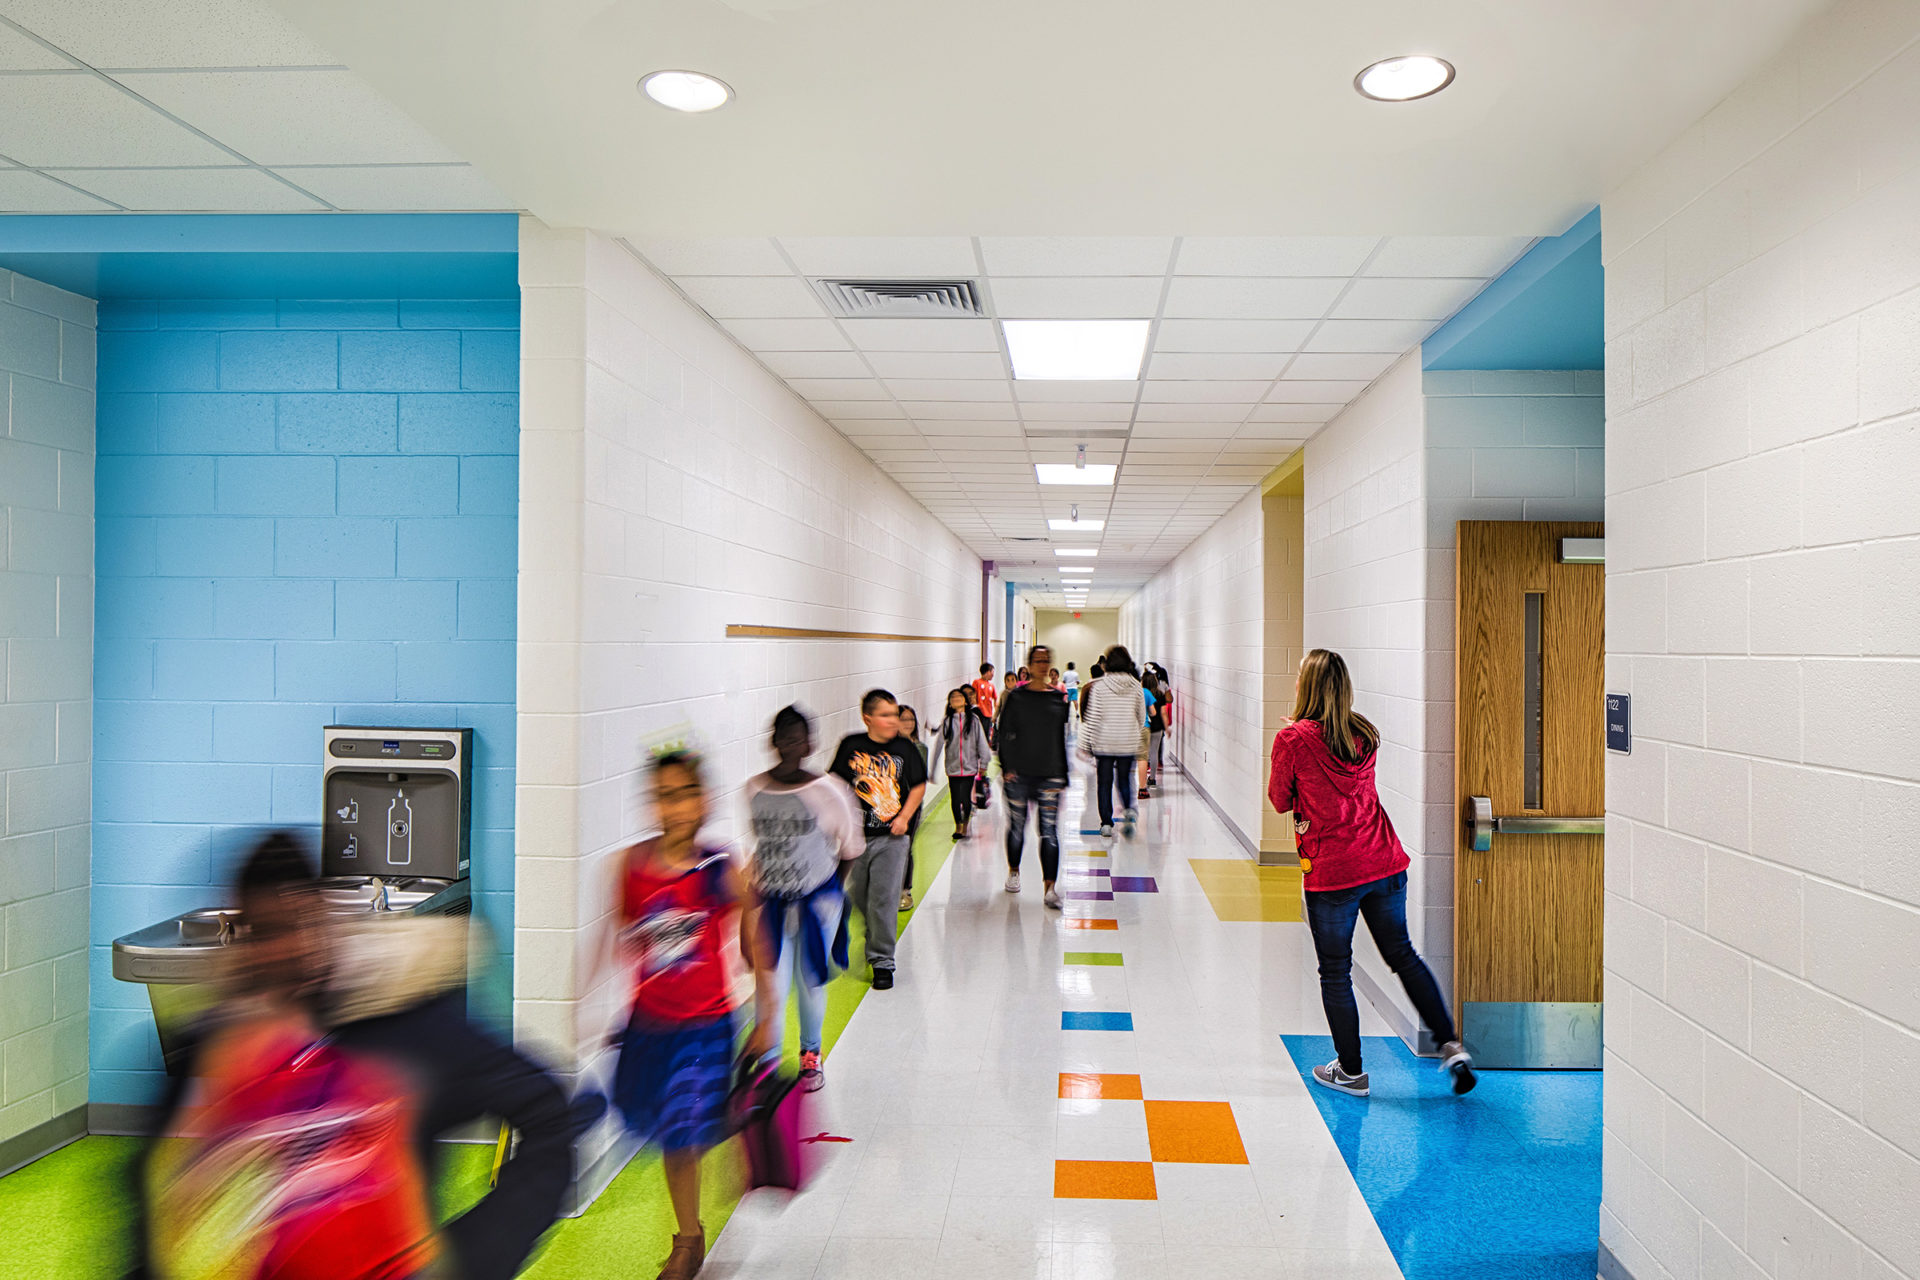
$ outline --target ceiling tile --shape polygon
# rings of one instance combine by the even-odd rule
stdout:
[[[116,79],[183,120],[263,165],[459,162],[463,160],[348,69],[331,70],[283,70],[121,74]]]
[[[775,351],[829,351],[850,349],[848,340],[832,321],[823,318],[814,320],[774,319],[735,319],[723,321],[723,326],[745,347],[756,352]]]
[[[1016,411],[1011,401],[997,402],[958,401],[954,402],[903,401],[901,406],[912,419],[965,420],[969,419],[1016,421]]]
[[[1023,402],[1131,403],[1138,395],[1140,384],[1135,381],[1079,380],[1014,380],[1012,384],[1017,398]]]
[[[788,384],[792,390],[811,401],[825,402],[891,400],[886,388],[878,380],[870,378],[788,378]]]
[[[259,0],[177,0],[131,4],[123,0],[7,0],[5,16],[92,66],[105,69],[144,67],[247,67],[339,65],[342,61]]]
[[[1434,276],[1491,278],[1503,272],[1533,241],[1523,237],[1446,237],[1399,236],[1391,238],[1368,266],[1364,275],[1396,277]]]
[[[886,387],[903,402],[947,401],[958,402],[1011,401],[1011,396],[1007,380],[967,379],[888,379]]]
[[[367,211],[514,211],[519,206],[471,166],[465,164],[281,167],[274,171],[342,210]]]
[[[58,173],[61,178],[131,210],[175,212],[283,212],[324,210],[324,205],[258,169],[229,167],[196,169],[95,169]]]
[[[777,375],[785,379],[808,378],[871,378],[866,361],[860,354],[850,351],[800,352],[772,351],[760,353],[759,358]]]
[[[0,169],[0,209],[17,213],[93,212],[109,210],[111,206],[89,195],[72,189],[32,171],[21,169]]]
[[[674,281],[686,295],[715,319],[764,318],[807,318],[824,317],[824,310],[812,291],[801,281],[791,276],[773,277],[679,277]]]
[[[1018,442],[1022,440],[1019,423],[1010,416],[1004,419],[990,420],[978,417],[960,418],[927,418],[921,426],[928,435],[950,436],[959,434],[992,437],[999,441]]]
[[[1253,406],[1249,403],[1235,404],[1161,402],[1148,403],[1143,402],[1135,413],[1136,433],[1140,424],[1151,422],[1195,423],[1200,422],[1236,425],[1244,419]]]
[[[790,274],[791,269],[771,239],[755,237],[698,239],[637,239],[632,242],[636,250],[658,270],[667,275],[725,276],[730,275],[767,276]]]
[[[1322,423],[1330,420],[1345,406],[1336,404],[1313,404],[1265,403],[1255,407],[1250,420],[1258,422]]]
[[[989,276],[1162,276],[1167,268],[1173,244],[1172,237],[984,237],[979,244]]]
[[[1270,279],[1205,277],[1176,279],[1171,286],[1163,314],[1170,318],[1233,319],[1291,319],[1316,318],[1323,315],[1345,284],[1345,280],[1310,278]]]
[[[1333,317],[1347,319],[1414,319],[1443,320],[1450,317],[1488,283],[1484,279],[1443,277],[1427,279],[1389,278],[1363,278],[1355,281],[1334,310]]]
[[[995,314],[1000,318],[1123,319],[1145,319],[1155,316],[1164,282],[1157,277],[1008,278],[992,280],[990,288]]]
[[[1148,380],[1142,395],[1142,405],[1153,403],[1247,404],[1259,400],[1268,390],[1269,380],[1170,381]]]
[[[1368,382],[1359,380],[1315,380],[1297,379],[1290,375],[1278,381],[1266,398],[1273,402],[1345,404],[1366,389]]]
[[[74,64],[66,58],[7,26],[0,25],[0,71],[31,70],[75,70]]]
[[[850,319],[841,322],[847,335],[858,348],[867,351],[955,351],[997,352],[1001,349],[993,321],[985,319]]]
[[[1331,319],[1323,322],[1309,342],[1307,350],[1315,352],[1403,352],[1418,344],[1436,325],[1432,320],[1343,320]]]
[[[832,401],[810,401],[816,411],[831,421],[889,419],[900,421],[904,426],[907,416],[901,408],[889,400],[866,400]]]
[[[1183,240],[1175,269],[1178,275],[1221,276],[1350,276],[1357,271],[1379,241],[1374,237],[1188,237]]]
[[[1395,353],[1353,354],[1321,353],[1311,353],[1298,356],[1288,371],[1289,376],[1309,380],[1363,380],[1370,382],[1401,357]]]
[[[864,278],[976,277],[979,270],[970,239],[963,237],[781,237],[779,242],[800,272],[812,276]]]
[[[0,152],[23,164],[36,166],[218,165],[238,163],[233,156],[93,75],[0,75]]]
[[[1315,327],[1313,320],[1212,320],[1168,319],[1158,325],[1154,341],[1155,352],[1218,353],[1263,353],[1296,351]]]
[[[1149,361],[1147,375],[1155,379],[1256,379],[1269,382],[1279,375],[1289,357],[1281,353],[1208,354],[1156,351]]]
[[[874,371],[881,377],[915,379],[1007,379],[1007,369],[997,353],[936,351],[928,352],[876,352],[869,353],[867,358]]]
[[[1132,401],[1114,402],[1036,402],[1021,400],[1021,416],[1033,423],[1046,425],[1049,429],[1064,424],[1081,424],[1108,430],[1117,426],[1124,427],[1132,415]]]

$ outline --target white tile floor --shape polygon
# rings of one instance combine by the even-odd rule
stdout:
[[[716,1240],[703,1276],[719,1280],[1174,1280],[1400,1280],[1401,1273],[1279,1039],[1284,1032],[1325,1033],[1311,948],[1302,924],[1220,923],[1186,862],[1189,857],[1239,857],[1239,847],[1181,776],[1170,775],[1166,789],[1145,802],[1136,835],[1112,840],[1110,858],[1086,860],[1081,779],[1062,805],[1064,865],[1156,877],[1159,892],[1068,905],[1073,912],[1118,919],[1118,931],[1071,930],[1041,904],[1036,839],[1028,838],[1025,893],[1006,895],[1001,816],[975,823],[976,837],[959,845],[900,942],[898,986],[865,998],[827,1063],[827,1087],[815,1097],[817,1126],[853,1142],[813,1145],[821,1170],[802,1194],[753,1193]],[[1058,1074],[1068,1071],[1138,1074],[1149,1100],[1230,1102],[1250,1164],[1154,1164],[1157,1200],[1055,1199],[1056,1159],[1144,1161],[1150,1158],[1143,1102],[1058,1099]],[[1061,1031],[1062,1010],[1130,1011],[1134,1031]],[[1121,951],[1125,967],[1065,966],[1066,951]],[[1363,1034],[1387,1033],[1363,1001]]]

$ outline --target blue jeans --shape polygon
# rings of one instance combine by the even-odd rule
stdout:
[[[1403,872],[1347,889],[1305,892],[1307,919],[1317,954],[1324,1009],[1342,1069],[1353,1075],[1362,1070],[1358,1009],[1351,982],[1352,940],[1357,916],[1364,916],[1379,951],[1398,977],[1421,1018],[1441,1044],[1457,1040],[1454,1023],[1432,973],[1416,951],[1408,933],[1406,914],[1407,872]]]
[[[1097,777],[1096,781],[1097,801],[1101,826],[1105,827],[1113,825],[1115,808],[1113,801],[1114,784],[1117,780],[1120,797],[1121,812],[1135,808],[1134,785],[1136,756],[1096,755]]]
[[[1003,774],[1002,784],[1008,815],[1006,850],[1010,870],[1017,873],[1022,861],[1029,807],[1037,805],[1040,840],[1040,855],[1043,880],[1050,884],[1057,880],[1059,860],[1058,816],[1060,796],[1065,787],[1065,779],[1031,778],[1015,774]]]

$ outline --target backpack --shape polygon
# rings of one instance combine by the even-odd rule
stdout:
[[[806,1134],[806,1094],[798,1086],[798,1077],[783,1075],[775,1062],[757,1063],[746,1053],[736,1063],[734,1084],[728,1099],[729,1123],[739,1135],[747,1163],[746,1190],[773,1187],[797,1192],[806,1183],[809,1167],[802,1139]]]

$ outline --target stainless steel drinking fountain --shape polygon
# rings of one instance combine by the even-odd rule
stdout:
[[[323,732],[321,895],[331,911],[350,917],[373,912],[446,915],[470,915],[472,905],[469,875],[472,730],[329,726]],[[233,906],[196,909],[114,940],[112,966],[115,978],[147,985],[167,1070],[180,1071],[190,1025],[215,1002],[226,950],[241,934],[238,912]]]

